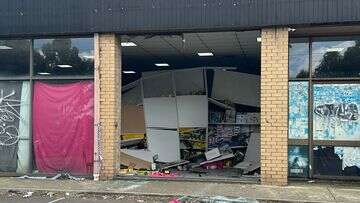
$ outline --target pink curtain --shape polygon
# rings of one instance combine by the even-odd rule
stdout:
[[[94,89],[93,82],[81,82],[66,84],[50,84],[39,82],[34,83],[33,110],[33,140],[36,165],[39,172],[48,173],[68,172],[74,174],[87,174],[92,173],[93,165],[93,148],[94,132],[93,128],[94,118],[93,114],[94,102]]]

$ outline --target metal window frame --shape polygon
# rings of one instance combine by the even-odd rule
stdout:
[[[324,78],[314,78],[312,72],[313,70],[312,57],[313,59],[312,52],[313,37],[317,38],[322,36],[307,36],[308,40],[309,50],[309,74],[308,78],[290,78],[290,70],[288,76],[288,82],[302,82],[300,81],[308,82],[308,128],[309,130],[308,139],[292,139],[288,137],[288,146],[308,146],[308,154],[309,166],[308,168],[309,172],[308,177],[303,177],[302,179],[314,178],[319,179],[342,180],[360,180],[360,176],[340,176],[324,175],[314,174],[314,159],[313,150],[314,146],[329,146],[333,147],[337,146],[342,147],[360,147],[360,140],[356,141],[348,140],[313,140],[313,104],[314,100],[313,93],[313,89],[314,85],[319,84],[360,84],[360,77],[342,77],[330,78],[332,77]],[[339,37],[360,36],[358,35],[348,35],[342,36],[331,36],[334,37]],[[288,108],[288,119],[289,117],[289,106]],[[305,38],[303,37],[292,37],[295,38]],[[295,178],[299,179],[298,177]]]
[[[34,75],[34,40],[39,39],[47,39],[70,38],[95,38],[91,35],[81,35],[83,36],[75,35],[69,35],[64,36],[63,35],[59,36],[46,36],[42,37],[24,38],[1,38],[1,40],[15,40],[13,39],[22,40],[30,40],[29,53],[29,74],[22,76],[0,76],[0,81],[29,81],[30,90],[29,97],[30,95],[29,106],[29,131],[30,135],[29,136],[32,143],[33,137],[32,126],[33,122],[32,118],[33,110],[33,93],[34,83],[37,81],[56,81],[54,80],[63,81],[71,80],[74,81],[83,81],[85,80],[94,81],[94,75],[54,75],[44,76]],[[23,175],[34,175],[33,171],[32,169],[30,173],[22,174],[15,172],[0,172],[0,177],[16,176]],[[36,175],[43,175],[48,176],[55,175],[57,174],[40,173]],[[85,175],[80,175],[80,177],[92,177],[92,174],[87,174]]]

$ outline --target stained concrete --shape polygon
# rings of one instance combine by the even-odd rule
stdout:
[[[315,182],[316,183],[298,182],[292,182],[289,186],[283,187],[258,185],[260,184],[232,183],[198,182],[193,181],[189,182],[175,181],[148,181],[138,180],[134,181],[128,180],[98,181],[84,180],[86,181],[60,180],[34,180],[14,178],[0,178],[0,190],[5,191],[11,190],[30,191],[52,191],[78,193],[93,193],[124,194],[144,196],[156,196],[179,197],[183,196],[202,197],[227,196],[228,197],[240,197],[252,199],[263,200],[285,201],[290,202],[360,202],[360,182],[351,183]]]

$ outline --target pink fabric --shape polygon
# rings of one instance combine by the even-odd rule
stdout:
[[[87,174],[92,173],[93,165],[93,148],[94,132],[93,128],[94,118],[93,114],[94,102],[94,89],[93,82],[81,82],[66,84],[50,84],[39,82],[34,83],[33,110],[33,141],[36,165],[39,171],[45,173],[49,173],[68,172],[74,174]]]

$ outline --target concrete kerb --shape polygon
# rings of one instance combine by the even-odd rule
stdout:
[[[41,195],[51,192],[58,194],[69,193],[76,195],[95,195],[99,196],[103,195],[114,196],[160,197],[172,198],[187,197],[195,199],[222,196],[233,198],[238,198],[255,199],[259,201],[288,202],[360,202],[360,185],[354,184],[345,184],[339,185],[328,183],[296,183],[292,185],[283,187],[254,184],[201,182],[157,181],[136,180],[130,181],[123,180],[103,181],[83,181],[61,180],[25,180],[14,178],[3,178],[0,182],[0,191],[5,194],[11,191],[26,193],[27,192],[41,193]]]
[[[12,189],[8,189],[0,188],[0,192],[2,192],[2,193],[11,191],[14,192],[25,193],[30,191],[32,192],[36,192],[44,194],[51,192],[56,193],[64,193],[76,194],[81,195],[79,194],[90,195],[97,195],[101,196],[105,195],[124,196],[133,196],[160,197],[169,198],[180,197],[185,196],[191,199],[205,199],[210,197],[211,196],[201,195],[192,196],[194,195],[176,194],[171,194],[149,193],[126,192],[103,191],[99,191],[77,190],[65,190],[49,189],[43,190],[45,189],[22,188]],[[274,198],[258,198],[255,200],[262,202],[285,202],[292,203],[290,202],[303,203],[321,203],[330,202],[328,201],[303,201],[286,199],[278,198],[274,199]],[[233,198],[237,198],[239,197],[233,196],[228,196],[226,197]],[[331,201],[334,202],[339,202],[337,201]],[[244,197],[242,198],[246,198],[248,197]]]

